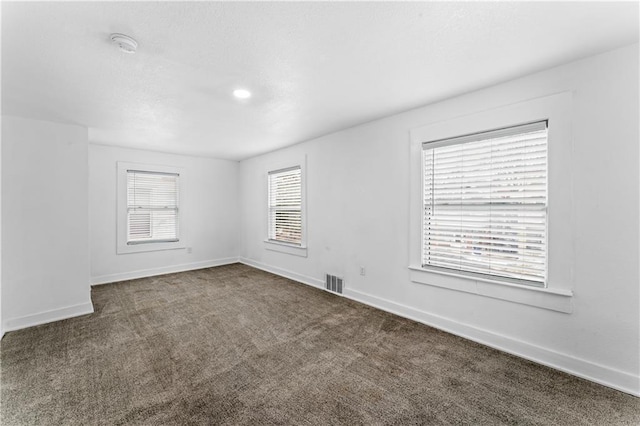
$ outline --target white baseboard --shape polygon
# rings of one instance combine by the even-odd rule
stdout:
[[[94,311],[93,304],[90,302],[80,304],[61,308],[42,312],[17,318],[7,319],[3,324],[3,332],[8,332],[26,328],[43,324],[93,313]]]
[[[346,287],[342,296],[387,312],[419,322],[424,324],[479,343],[585,379],[636,396],[640,397],[640,376],[625,372],[606,366],[555,351],[470,325],[457,322],[453,320],[390,301],[355,290]],[[244,258],[239,258],[241,263],[312,286],[317,287],[324,290],[324,281]]]
[[[214,260],[167,266],[156,268],[132,271],[114,274],[104,275],[91,277],[91,286],[135,279],[187,271],[219,266],[236,263],[238,262],[238,257],[230,257],[228,258],[216,259]]]
[[[287,270],[275,267],[268,265],[246,258],[240,258],[239,261],[240,263],[284,277],[295,281],[312,286],[317,288],[324,289],[324,281],[303,275]]]
[[[389,301],[358,291],[346,288],[343,296],[368,305],[439,329],[476,342],[535,362],[636,396],[640,396],[640,377],[629,373],[605,366],[506,336],[467,324],[463,324],[440,316],[431,314],[408,306]]]

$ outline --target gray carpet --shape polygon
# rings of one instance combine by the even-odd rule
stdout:
[[[523,360],[414,322],[239,264],[94,287],[92,293],[96,314],[8,333],[1,343],[1,425],[248,424],[399,424],[640,425],[640,400],[620,392]]]

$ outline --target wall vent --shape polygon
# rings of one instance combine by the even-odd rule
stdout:
[[[325,285],[327,290],[340,294],[342,294],[344,285],[343,284],[343,279],[339,277],[329,274],[325,274]]]

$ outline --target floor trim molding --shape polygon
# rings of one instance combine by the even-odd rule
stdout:
[[[459,323],[450,319],[433,314],[349,288],[345,288],[344,292],[341,296],[402,317],[416,321],[467,339],[564,372],[635,396],[640,397],[640,377],[632,374],[525,342],[471,325]],[[275,267],[245,258],[240,258],[239,262],[286,278],[319,288],[324,290],[324,281],[283,269]]]
[[[280,268],[275,267],[259,262],[246,258],[241,257],[238,261],[243,264],[268,272],[311,286],[322,289],[324,289],[324,281],[317,279]]]
[[[404,305],[389,301],[355,290],[346,288],[343,296],[368,305],[424,324],[502,351],[567,373],[636,396],[640,397],[640,377],[612,368],[545,348],[467,324],[463,324]]]
[[[94,312],[93,304],[89,300],[89,302],[51,310],[16,318],[8,319],[3,323],[3,332],[8,332],[62,320],[84,315],[90,314]]]
[[[231,264],[239,262],[237,257],[229,257],[214,260],[175,265],[161,267],[113,274],[103,275],[91,277],[91,286],[99,285],[122,281],[161,275],[172,273],[181,272]]]

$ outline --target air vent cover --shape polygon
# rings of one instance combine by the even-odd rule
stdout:
[[[342,294],[344,285],[343,284],[343,279],[339,277],[329,274],[325,274],[325,285],[327,290],[340,294]]]

